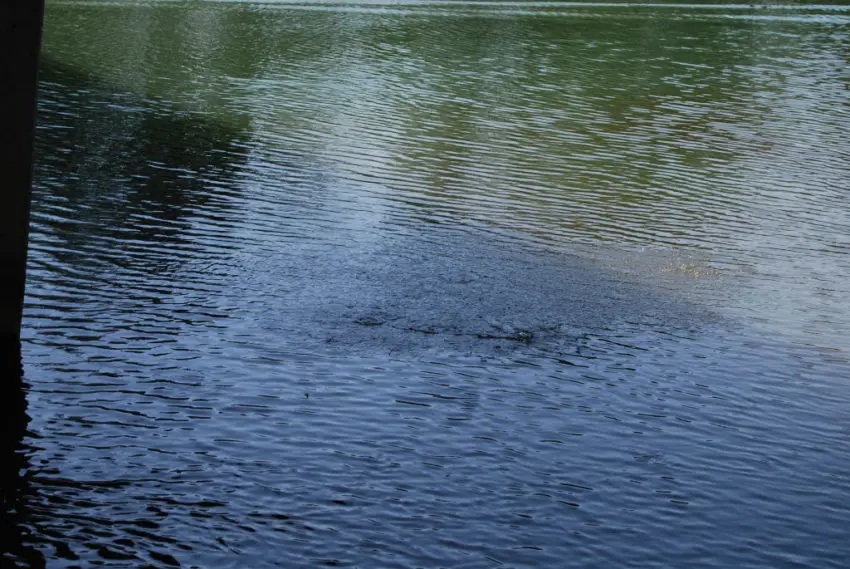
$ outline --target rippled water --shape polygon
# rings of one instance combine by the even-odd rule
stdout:
[[[850,415],[850,254],[850,10],[840,6],[639,5],[542,2],[56,2],[48,3],[41,82],[36,177],[23,353],[29,418],[13,416],[0,461],[15,487],[4,495],[2,563],[35,567],[561,567],[846,567],[850,554]]]

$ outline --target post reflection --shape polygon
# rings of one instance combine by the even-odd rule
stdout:
[[[20,343],[15,343],[4,347],[0,351],[0,363],[4,380],[0,382],[0,419],[2,426],[0,433],[0,505],[0,566],[8,566],[45,567],[45,559],[42,553],[30,543],[28,526],[29,514],[29,504],[32,494],[29,478],[31,449],[25,440],[30,419],[27,411],[26,384],[23,378]]]

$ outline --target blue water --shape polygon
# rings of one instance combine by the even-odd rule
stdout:
[[[544,567],[845,568],[850,557],[850,419],[848,290],[850,238],[846,10],[838,7],[781,8],[487,3],[369,4],[55,2],[47,6],[23,362],[27,417],[10,415],[0,458],[6,488],[0,526],[2,567]]]

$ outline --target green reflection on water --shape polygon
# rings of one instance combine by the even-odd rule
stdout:
[[[54,2],[48,7],[44,56],[116,90],[169,104],[232,127],[266,149],[309,158],[336,180],[336,187],[368,193],[375,215],[363,223],[472,222],[560,245],[603,242],[705,250],[714,266],[784,277],[805,274],[830,283],[830,292],[840,291],[848,245],[842,229],[850,224],[843,192],[847,190],[848,60],[850,56],[850,12],[838,6],[671,6],[557,3],[370,3],[206,2],[100,3]],[[795,291],[787,301],[792,306],[808,289]]]
[[[460,209],[466,215],[484,218],[475,202],[482,195],[499,196],[487,205],[494,219],[511,218],[527,229],[546,234],[556,228],[603,235],[625,220],[635,231],[673,219],[676,226],[651,236],[656,241],[719,212],[692,212],[693,202],[713,196],[734,206],[735,194],[746,190],[734,164],[775,147],[764,126],[798,74],[816,66],[828,73],[847,56],[845,44],[817,24],[818,38],[812,39],[812,24],[700,18],[705,9],[587,6],[568,16],[551,15],[558,3],[523,5],[533,16],[501,12],[518,4],[483,3],[470,16],[468,4],[423,4],[384,14],[324,5],[325,11],[306,12],[284,4],[164,3],[92,6],[57,4],[50,9],[45,39],[46,55],[95,75],[119,89],[204,111],[226,120],[231,116],[253,117],[258,135],[285,135],[287,145],[301,145],[314,152],[329,145],[337,149],[333,160],[354,175],[376,176],[387,181],[414,179],[430,207]],[[545,205],[569,195],[570,209],[550,216]]]

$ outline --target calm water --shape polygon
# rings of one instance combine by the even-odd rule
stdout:
[[[23,361],[30,420],[0,458],[16,485],[0,519],[3,567],[401,567],[578,567],[845,568],[850,557],[850,8],[830,6],[771,7],[495,2],[56,2],[47,7]]]

